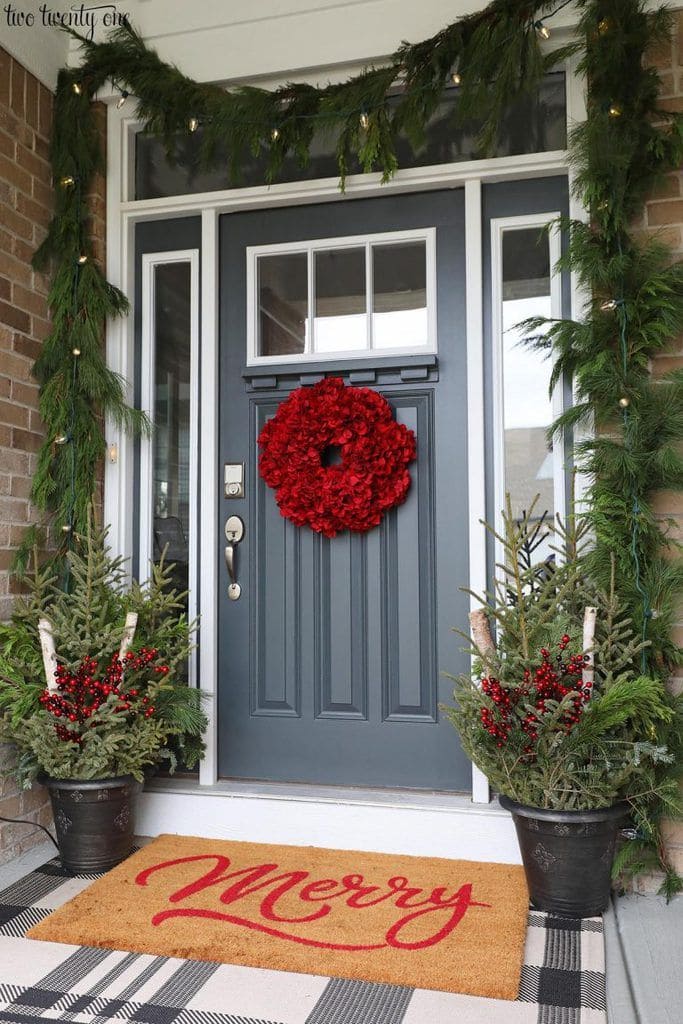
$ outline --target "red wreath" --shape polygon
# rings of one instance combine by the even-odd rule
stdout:
[[[329,538],[346,529],[363,533],[378,525],[385,511],[404,502],[410,486],[409,463],[417,457],[414,432],[394,420],[390,405],[380,394],[368,388],[347,387],[340,378],[328,378],[313,386],[296,389],[279,407],[274,417],[265,424],[258,439],[260,448],[259,471],[266,483],[276,491],[276,500],[282,515],[298,526],[307,525]],[[328,452],[339,448],[340,462],[334,465],[326,464]]]

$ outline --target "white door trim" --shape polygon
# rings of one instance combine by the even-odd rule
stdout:
[[[208,796],[221,790],[217,780],[217,623],[209,611],[218,605],[218,448],[217,419],[218,337],[218,218],[221,213],[343,200],[335,178],[132,202],[129,151],[136,124],[111,102],[108,108],[107,266],[109,279],[132,296],[134,280],[133,239],[136,222],[168,218],[200,213],[202,217],[200,394],[201,408],[199,503],[200,543],[199,612],[204,611],[199,672],[200,687],[209,694],[207,752],[200,769],[201,792]],[[563,151],[400,170],[391,182],[382,184],[380,174],[350,176],[346,184],[346,197],[388,196],[409,192],[464,187],[466,208],[468,364],[467,385],[470,416],[468,424],[468,451],[470,500],[470,585],[477,591],[486,585],[486,549],[484,533],[478,521],[485,516],[484,440],[483,313],[481,187],[486,183],[569,174],[567,152]],[[133,442],[107,422],[107,440],[118,452],[117,461],[108,463],[105,472],[105,520],[112,524],[110,543],[115,552],[129,558],[133,552],[133,526],[130,515],[133,491]],[[107,351],[110,365],[132,383],[133,371],[133,319],[131,315],[107,326]],[[472,802],[487,804],[489,797],[488,782],[473,765]],[[143,805],[157,808],[172,799],[170,793],[143,797]],[[576,88],[568,74],[569,110],[577,110]],[[170,801],[164,828],[174,819]],[[571,300],[577,301],[576,287]]]

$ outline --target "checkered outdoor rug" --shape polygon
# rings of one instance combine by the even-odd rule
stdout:
[[[531,911],[519,997],[515,1003],[411,988],[121,952],[27,940],[24,933],[57,907],[83,890],[97,875],[73,877],[54,859],[0,893],[0,1024],[37,1024],[42,1021],[81,1024],[340,1024],[532,1024],[606,1024],[603,932],[601,919],[572,920]]]

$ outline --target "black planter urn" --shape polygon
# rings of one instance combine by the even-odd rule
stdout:
[[[612,866],[619,831],[628,815],[628,804],[620,803],[603,809],[584,811],[554,811],[525,806],[501,794],[499,798],[500,805],[511,812],[516,829],[532,905],[538,910],[571,917],[591,917],[599,915],[609,904]]]
[[[105,872],[126,858],[132,852],[135,821],[136,798],[141,787],[132,775],[96,780],[63,780],[43,776],[39,780],[50,793],[61,862],[64,867],[76,874],[84,874]]]

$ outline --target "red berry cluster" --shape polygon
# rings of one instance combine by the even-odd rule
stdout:
[[[536,669],[525,669],[523,685],[515,687],[505,687],[494,677],[482,679],[482,690],[496,706],[495,710],[488,707],[481,708],[480,717],[482,726],[495,741],[498,748],[502,748],[506,743],[513,728],[521,722],[521,728],[527,739],[523,753],[534,754],[534,744],[538,738],[538,726],[546,712],[548,701],[561,702],[569,693],[574,693],[568,708],[558,721],[568,733],[580,719],[586,704],[590,700],[592,686],[590,682],[583,683],[582,674],[586,658],[583,654],[573,654],[566,658],[565,652],[571,641],[569,634],[564,634],[558,644],[559,653],[553,662],[548,648],[540,648],[541,661]],[[515,712],[515,708],[521,701],[534,706],[535,712],[529,712],[523,717]]]
[[[44,690],[39,699],[41,706],[56,719],[55,730],[57,737],[66,742],[83,743],[83,730],[101,706],[108,702],[113,703],[115,712],[122,715],[151,717],[156,709],[148,696],[142,694],[135,688],[125,689],[123,682],[123,672],[139,672],[148,668],[158,655],[158,649],[142,648],[138,653],[128,652],[122,662],[117,655],[113,655],[101,678],[97,678],[99,671],[98,661],[86,655],[73,674],[63,665],[59,665],[55,671],[57,691]],[[167,665],[158,665],[151,668],[154,673],[164,676],[170,671]]]

